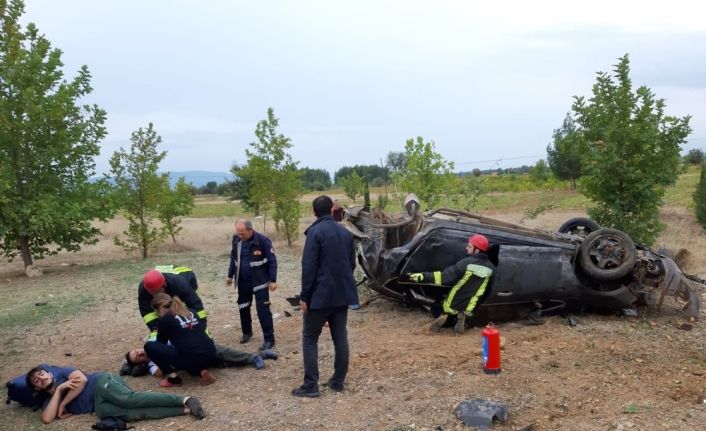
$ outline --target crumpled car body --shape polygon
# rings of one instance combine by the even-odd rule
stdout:
[[[420,214],[418,198],[411,194],[405,201],[406,215],[398,221],[376,208],[369,212],[363,207],[348,208],[343,223],[358,240],[358,260],[365,273],[368,287],[391,299],[420,306],[438,314],[449,287],[403,281],[400,276],[405,273],[440,270],[464,257],[467,240],[471,234],[484,234],[490,241],[489,257],[497,267],[489,286],[473,313],[473,319],[480,322],[524,319],[532,313],[569,312],[591,309],[622,310],[644,305],[661,307],[666,294],[677,298],[685,305],[683,311],[689,317],[698,318],[699,299],[686,278],[670,258],[642,245],[635,245],[625,233],[610,229],[599,229],[593,232],[548,232],[451,209],[442,209]]]

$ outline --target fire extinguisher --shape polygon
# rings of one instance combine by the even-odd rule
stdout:
[[[498,374],[502,371],[501,367],[500,340],[500,334],[491,321],[482,331],[482,363],[483,371],[487,374]]]

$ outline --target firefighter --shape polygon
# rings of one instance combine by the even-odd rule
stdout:
[[[140,313],[150,332],[150,341],[156,339],[159,316],[152,308],[150,304],[153,296],[157,293],[163,292],[171,296],[177,296],[185,303],[187,307],[195,311],[199,318],[206,322],[206,313],[198,293],[198,284],[195,275],[191,269],[186,267],[176,267],[172,265],[156,266],[145,274],[138,287],[138,301]]]
[[[466,250],[469,256],[460,260],[455,264],[447,267],[441,271],[403,274],[403,278],[412,282],[447,286],[451,287],[449,294],[444,298],[442,315],[433,322],[430,330],[437,332],[446,324],[449,316],[456,316],[454,331],[459,334],[463,334],[465,327],[465,318],[471,316],[479,300],[485,292],[495,267],[489,259],[487,253],[489,246],[489,241],[484,235],[474,234],[469,238]]]

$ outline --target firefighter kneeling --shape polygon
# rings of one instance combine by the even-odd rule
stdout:
[[[489,247],[489,241],[484,235],[476,234],[469,238],[466,250],[469,255],[441,271],[403,274],[403,278],[412,282],[448,286],[452,288],[443,302],[443,314],[432,323],[431,330],[437,332],[444,326],[449,316],[457,316],[454,331],[461,335],[465,329],[465,320],[467,316],[471,316],[479,300],[485,292],[495,267],[488,258],[487,251]]]

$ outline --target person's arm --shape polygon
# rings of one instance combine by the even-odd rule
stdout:
[[[235,235],[233,237],[231,250],[230,257],[229,266],[226,283],[229,287],[232,283],[234,277],[236,273],[237,243]]]
[[[66,411],[66,407],[70,403],[82,392],[86,385],[87,381],[86,375],[81,370],[75,370],[69,375],[69,379],[64,383],[72,382],[73,384],[68,384],[68,391],[62,400],[59,405],[57,416],[62,419],[71,415]]]
[[[320,245],[317,237],[312,232],[312,236],[307,236],[302,256],[302,284],[300,297],[300,301],[305,303],[308,308],[315,287],[315,283],[317,275],[317,269],[316,265],[319,260],[320,249]]]
[[[269,283],[268,288],[272,291],[276,290],[277,286],[277,260],[274,249],[270,240],[267,237],[263,245],[264,254],[268,261],[267,265],[269,274]]]
[[[139,310],[145,324],[148,328],[150,332],[150,337],[154,337],[159,319],[159,315],[152,309],[150,304],[152,298],[143,287],[143,283],[141,281],[138,287],[138,302]]]
[[[69,379],[57,386],[49,401],[43,410],[41,419],[44,424],[48,424],[57,418],[62,419],[70,416],[71,414],[66,412],[66,406],[82,392],[85,387],[87,379],[85,375],[80,370],[75,370],[69,374]],[[63,396],[65,391],[68,391],[65,396]]]
[[[160,319],[158,329],[156,341],[165,344],[167,344],[169,340],[169,336],[171,333],[171,329],[170,324],[173,320],[173,317],[169,315],[165,315],[164,317]]]

